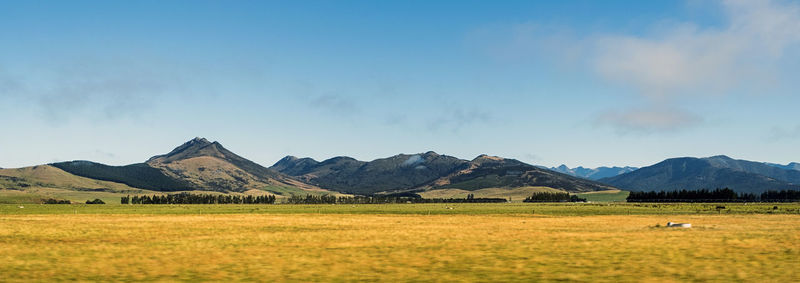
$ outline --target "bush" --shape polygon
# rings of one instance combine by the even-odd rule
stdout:
[[[43,200],[43,204],[70,204],[72,203],[68,200],[59,200],[50,198],[52,199]]]
[[[571,195],[566,192],[536,192],[522,201],[524,202],[586,202],[586,198],[581,198],[575,195]]]
[[[87,199],[86,204],[105,204],[105,202],[100,199],[95,199],[93,200],[88,200]]]

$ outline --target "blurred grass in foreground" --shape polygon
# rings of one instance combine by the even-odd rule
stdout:
[[[654,281],[705,281],[798,282],[800,278],[800,215],[630,215],[579,216],[505,215],[433,215],[317,214],[309,213],[322,206],[269,206],[269,210],[304,214],[124,215],[85,214],[37,215],[0,215],[0,281],[12,282],[49,281],[365,281],[480,281],[484,282],[535,281],[631,282]],[[110,206],[82,207],[67,205],[49,212],[64,212],[66,208],[84,209],[98,213],[144,213],[148,211],[169,212],[207,208],[217,212],[244,212],[257,206],[150,206],[134,207]],[[576,211],[598,214],[596,207],[615,214],[629,206],[512,205],[492,207],[457,206],[453,211],[491,212],[503,208],[524,209],[535,207],[552,214],[558,209],[569,215]],[[355,209],[418,212],[443,207],[435,205],[394,205],[390,206],[361,206]],[[692,229],[662,228],[667,221],[692,222]],[[330,205],[328,212],[344,213],[354,211]],[[659,211],[655,207],[643,211]]]

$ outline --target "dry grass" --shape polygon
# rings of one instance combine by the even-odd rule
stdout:
[[[136,191],[140,189],[118,183],[91,179],[74,175],[55,167],[48,165],[40,165],[38,166],[28,167],[13,169],[0,169],[0,176],[4,176],[20,178],[26,183],[32,186],[68,189],[105,189],[109,191]],[[5,187],[16,187],[13,182],[6,182]]]
[[[563,217],[520,215],[351,215],[317,214],[140,215],[63,215],[0,215],[0,281],[106,280],[317,281],[533,281],[747,281],[796,282],[800,280],[800,215],[761,215],[607,216]],[[668,221],[692,222],[694,229],[670,229],[653,227]]]

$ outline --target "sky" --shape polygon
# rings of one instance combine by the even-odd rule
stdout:
[[[221,142],[229,150],[268,167],[285,155],[325,159],[343,155],[367,161],[399,154],[432,151],[466,159],[485,153],[545,166],[646,166],[670,157],[726,155],[741,159],[779,163],[800,162],[800,1],[733,0],[729,1],[274,1],[0,1],[0,153],[0,167],[10,168],[70,160],[89,160],[114,165],[142,162],[198,136]]]

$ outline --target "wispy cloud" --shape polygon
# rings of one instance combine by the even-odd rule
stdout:
[[[0,92],[4,94],[1,98],[16,98],[29,105],[35,106],[45,120],[57,124],[66,122],[77,116],[81,116],[99,120],[127,117],[137,117],[148,111],[160,97],[181,84],[181,80],[168,74],[128,62],[108,62],[85,61],[69,64],[53,64],[45,70],[37,69],[35,75],[23,76],[0,76]]]
[[[492,117],[491,113],[477,109],[467,109],[459,107],[454,107],[444,111],[437,117],[428,122],[428,130],[435,131],[448,130],[454,132],[458,132],[464,127],[470,126],[476,124],[483,123],[487,123],[491,121]]]
[[[692,113],[678,109],[664,108],[643,108],[641,109],[630,109],[619,111],[608,111],[601,114],[596,117],[596,122],[598,125],[611,126],[618,134],[649,134],[655,132],[671,132],[695,126],[702,122],[702,118]]]
[[[336,115],[337,116],[351,116],[360,113],[361,111],[357,101],[353,98],[348,96],[335,94],[326,94],[313,97],[309,100],[309,105],[327,113]]]
[[[770,131],[769,135],[769,139],[773,141],[785,140],[796,139],[800,139],[800,124],[799,124],[793,128],[788,128],[775,127]]]

